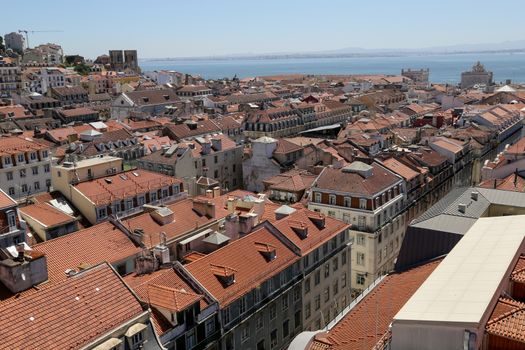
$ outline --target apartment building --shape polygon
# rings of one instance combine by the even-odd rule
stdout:
[[[143,170],[137,170],[122,172],[122,158],[106,157],[88,159],[77,162],[66,162],[52,168],[52,188],[59,191],[93,224],[106,220],[111,214],[120,218],[142,212],[144,204],[156,205],[168,203],[185,198],[186,194],[183,190],[182,181],[175,178]]]
[[[193,195],[197,194],[195,183],[200,177],[205,177],[214,179],[225,192],[231,190],[240,188],[242,184],[242,169],[243,149],[243,145],[237,145],[233,140],[222,134],[216,134],[203,137],[198,137],[194,140],[176,144],[168,148],[159,150],[138,160],[138,168],[145,169],[180,178],[187,184],[189,193]]]
[[[393,267],[402,242],[406,222],[404,215],[399,215],[403,210],[406,199],[406,190],[404,182],[401,177],[374,161],[369,164],[359,161],[355,161],[341,169],[325,168],[312,186],[308,208],[345,222],[351,225],[350,237],[353,242],[351,279],[355,282],[354,289],[362,290],[379,276],[390,271]]]
[[[48,191],[51,183],[51,168],[52,162],[50,148],[48,144],[42,141],[35,139],[13,136],[15,137],[0,138],[0,188],[15,200],[20,198],[41,192]]]
[[[18,204],[13,199],[0,189],[0,223],[2,223],[2,227],[0,227],[0,248],[5,248],[13,246],[26,241],[25,233],[26,229],[26,224],[21,217],[18,210]]]
[[[8,59],[0,58],[0,97],[10,97],[14,93],[20,93],[22,86],[21,68],[16,64],[12,62]]]
[[[244,349],[271,349],[284,348],[291,340],[296,331],[301,329],[301,294],[299,257],[290,246],[279,239],[266,227],[261,227],[253,232],[228,244],[228,245],[184,266],[187,270],[218,302],[222,331],[219,348],[223,350]]]

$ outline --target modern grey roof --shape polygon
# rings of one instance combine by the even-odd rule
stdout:
[[[517,214],[517,211],[523,212],[525,208],[525,193],[484,188],[472,187],[463,187],[452,190],[423,214],[412,221],[407,229],[396,263],[395,270],[402,270],[448,253],[462,237],[481,217],[494,216],[491,212],[491,206],[497,205],[511,208],[508,214]],[[463,205],[464,211],[460,210],[460,204]]]

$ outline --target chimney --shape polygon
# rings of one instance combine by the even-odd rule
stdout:
[[[205,196],[208,198],[214,198],[214,195],[212,190],[208,189],[207,191],[206,189]]]
[[[144,230],[141,228],[135,228],[133,231],[133,235],[137,237],[140,241],[140,242],[144,242],[143,241]]]
[[[25,248],[24,243],[18,243],[16,246],[16,248],[18,255],[16,259],[14,260],[22,262],[25,260]]]
[[[471,199],[473,199],[475,201],[479,200],[478,199],[478,197],[479,193],[477,191],[473,191],[472,193],[471,191]]]
[[[193,199],[193,210],[199,214],[199,215],[208,217],[209,218],[215,218],[215,204],[212,202],[208,200],[200,199]]]
[[[155,210],[150,212],[150,216],[160,225],[162,226],[173,222],[174,220],[174,214],[172,210],[166,207],[160,207]]]
[[[466,206],[467,208],[466,204],[460,203],[459,205],[458,203],[458,208],[459,212],[464,213],[466,212]]]
[[[221,151],[222,149],[222,139],[218,138],[212,138],[211,140],[213,149],[216,151]]]
[[[212,191],[213,192],[212,197],[215,198],[220,197],[221,193],[221,190],[219,186],[217,186],[213,188]]]

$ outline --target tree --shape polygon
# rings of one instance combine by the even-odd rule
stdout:
[[[90,67],[85,64],[82,63],[82,64],[75,65],[74,69],[78,74],[83,75],[88,75],[91,71]]]
[[[5,46],[3,42],[3,38],[0,34],[0,54],[4,54],[5,50]]]

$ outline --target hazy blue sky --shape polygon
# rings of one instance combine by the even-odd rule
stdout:
[[[240,53],[294,52],[328,50],[349,47],[378,48],[414,48],[469,43],[483,43],[525,39],[525,27],[523,23],[523,0],[492,1],[480,0],[328,0],[321,1],[299,0],[176,0],[120,1],[114,0],[64,1],[18,0],[12,1],[0,0],[0,7],[4,15],[0,23],[0,33],[4,34],[19,29],[42,30],[61,29],[63,33],[35,33],[30,36],[30,45],[46,42],[60,43],[68,54],[78,53],[87,57],[95,57],[111,49],[137,48],[141,57],[166,57],[195,56]]]

